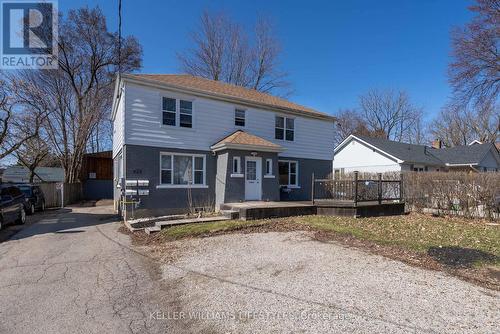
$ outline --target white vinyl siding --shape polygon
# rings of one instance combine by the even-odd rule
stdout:
[[[158,89],[130,83],[126,83],[127,87],[126,102],[126,111],[127,125],[125,129],[125,144],[208,151],[213,144],[235,131],[235,104],[231,103]],[[275,140],[275,112],[248,107],[245,111],[245,131],[280,145],[284,148],[283,154],[292,157],[327,160],[331,160],[333,156],[333,134],[334,129],[333,121],[315,119],[293,115],[294,121],[294,141]],[[181,100],[192,101],[193,113],[193,129],[162,125],[161,96],[174,98]]]

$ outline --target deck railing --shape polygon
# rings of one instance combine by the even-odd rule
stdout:
[[[358,172],[354,172],[354,179],[348,179],[339,180],[331,179],[315,179],[314,172],[312,175],[311,199],[313,204],[318,200],[345,201],[353,202],[355,206],[359,202],[377,202],[381,205],[383,201],[403,201],[403,179],[401,176],[399,180],[382,180],[382,174],[378,174],[378,179],[358,179]]]

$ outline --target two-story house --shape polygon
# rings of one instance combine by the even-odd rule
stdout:
[[[115,87],[112,118],[113,122],[113,153],[115,176],[115,201],[119,200],[122,192],[120,180],[148,180],[147,195],[139,196],[140,203],[134,214],[139,215],[175,214],[185,212],[190,208],[213,207],[217,210],[224,203],[251,201],[310,200],[312,172],[318,177],[324,177],[332,173],[334,117],[271,95],[258,92],[254,90],[188,75],[168,75],[124,74]]]

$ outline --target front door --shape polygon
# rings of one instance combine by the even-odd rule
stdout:
[[[261,200],[262,186],[261,187],[262,165],[262,161],[260,157],[245,157],[245,200]]]

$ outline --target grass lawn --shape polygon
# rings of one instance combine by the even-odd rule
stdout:
[[[383,246],[394,246],[407,250],[428,255],[446,265],[456,266],[475,267],[486,265],[500,266],[500,225],[489,225],[484,221],[469,220],[458,218],[446,218],[415,214],[403,216],[364,218],[359,219],[342,217],[312,216],[291,217],[287,218],[250,221],[242,221],[238,220],[209,223],[202,223],[177,226],[163,230],[159,238],[168,240],[198,236],[206,236],[248,229],[256,229],[257,231],[276,230],[275,226],[280,226],[279,230],[305,229],[353,237],[358,240],[366,241]]]

